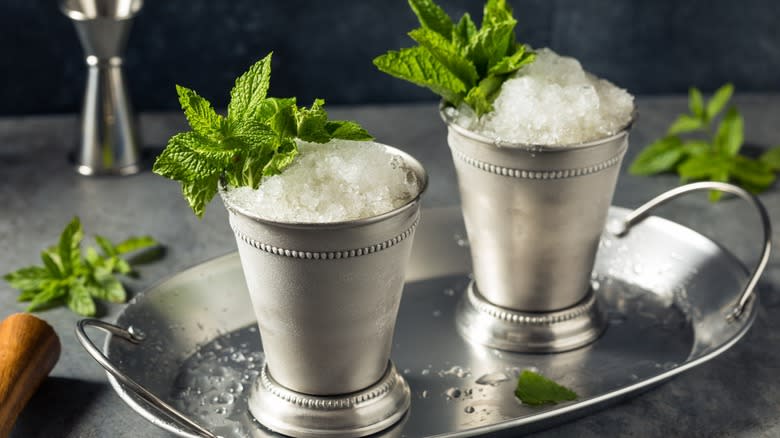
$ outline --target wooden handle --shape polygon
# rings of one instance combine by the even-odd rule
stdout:
[[[53,329],[45,322],[29,314],[18,313],[10,316],[0,323],[0,438],[7,438],[19,414],[30,398],[50,372],[58,360],[61,350],[60,341]]]

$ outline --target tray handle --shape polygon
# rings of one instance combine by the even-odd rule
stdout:
[[[91,355],[93,359],[124,386],[147,403],[154,409],[199,436],[210,438],[221,438],[195,422],[168,404],[118,369],[95,345],[86,333],[86,327],[91,326],[110,333],[134,344],[138,344],[144,340],[144,336],[124,329],[118,326],[96,319],[82,319],[77,322],[76,331],[77,338],[86,351]]]
[[[770,255],[772,243],[771,239],[772,235],[770,219],[765,207],[759,199],[745,190],[732,184],[710,181],[704,181],[685,185],[672,189],[657,196],[627,215],[619,225],[619,228],[612,231],[616,236],[621,237],[627,233],[629,229],[647,217],[649,212],[657,207],[685,194],[697,191],[710,190],[720,191],[732,194],[745,201],[755,208],[761,220],[763,231],[764,242],[760,259],[750,275],[749,280],[740,294],[737,303],[727,317],[730,321],[737,319],[743,314],[746,307],[753,297],[753,292],[761,275],[768,263]]]

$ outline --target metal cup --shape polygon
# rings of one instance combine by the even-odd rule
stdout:
[[[458,315],[458,328],[464,336],[493,347],[517,351],[559,351],[578,347],[596,339],[604,328],[603,316],[590,289],[590,278],[600,237],[615,188],[621,162],[627,148],[629,126],[609,137],[581,144],[563,147],[530,146],[497,142],[455,124],[450,113],[443,107],[440,114],[448,126],[448,141],[455,164],[462,204],[462,211],[470,244],[475,281],[464,296]]]
[[[105,174],[128,175],[140,172],[140,143],[122,69],[122,54],[133,17],[139,12],[143,4],[143,0],[60,0],[61,11],[73,21],[86,56],[88,75],[81,120],[81,136],[80,147],[76,156],[76,170],[83,175],[101,175]]]
[[[420,194],[401,207],[379,216],[337,223],[284,223],[265,220],[230,203],[227,197],[223,197],[236,238],[242,265],[257,318],[266,359],[266,367],[254,386],[250,401],[250,411],[264,425],[279,432],[295,436],[362,436],[382,430],[400,419],[409,406],[410,395],[408,386],[389,360],[393,334],[414,233],[420,214],[419,197],[426,184],[426,174],[418,162],[399,150],[385,146],[388,152],[401,156],[420,186]]]

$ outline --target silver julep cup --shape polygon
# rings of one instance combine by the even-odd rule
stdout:
[[[474,280],[461,301],[456,318],[459,331],[467,338],[492,347],[516,351],[539,352],[563,351],[581,346],[597,338],[605,327],[604,316],[590,287],[590,278],[600,238],[614,191],[622,159],[627,149],[629,125],[614,135],[594,141],[563,147],[530,146],[497,142],[457,125],[448,110],[442,106],[441,114],[448,127],[448,142],[453,156],[473,263]]]
[[[223,196],[235,235],[243,269],[256,315],[266,358],[265,368],[253,386],[249,406],[256,419],[273,430],[293,436],[332,436],[355,437],[378,432],[399,420],[408,408],[410,400],[409,387],[389,360],[394,329],[404,283],[406,264],[411,251],[414,232],[420,217],[420,195],[428,182],[425,171],[417,161],[399,150],[385,146],[387,151],[402,158],[419,183],[420,193],[403,206],[378,216],[338,223],[284,223],[265,220],[230,203],[228,197]]]

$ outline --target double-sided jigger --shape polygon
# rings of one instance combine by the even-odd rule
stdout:
[[[401,156],[419,183],[420,193],[403,206],[379,216],[339,223],[282,223],[265,220],[231,203],[229,197],[223,196],[236,239],[240,257],[258,324],[266,362],[259,377],[250,389],[249,410],[258,421],[272,430],[296,437],[358,437],[376,433],[398,422],[410,405],[410,389],[389,359],[393,334],[413,238],[420,214],[419,198],[426,185],[426,173],[416,160],[396,149],[386,147],[390,153]]]
[[[121,54],[124,48],[132,19],[142,7],[142,0],[62,0],[60,4],[61,11],[73,21],[85,53],[88,70],[87,82],[81,118],[81,134],[80,145],[75,157],[77,171],[84,175],[97,175],[106,174],[127,175],[137,173],[140,169],[140,156],[139,141],[123,75]]]
[[[580,347],[598,338],[607,325],[596,295],[590,286],[591,272],[613,194],[621,162],[628,144],[628,126],[613,136],[596,141],[564,147],[547,147],[499,143],[456,125],[445,108],[440,112],[448,127],[448,139],[456,169],[462,204],[462,210],[472,255],[474,278],[460,302],[456,314],[456,324],[460,334],[469,340],[495,348],[521,352],[558,352]]]

